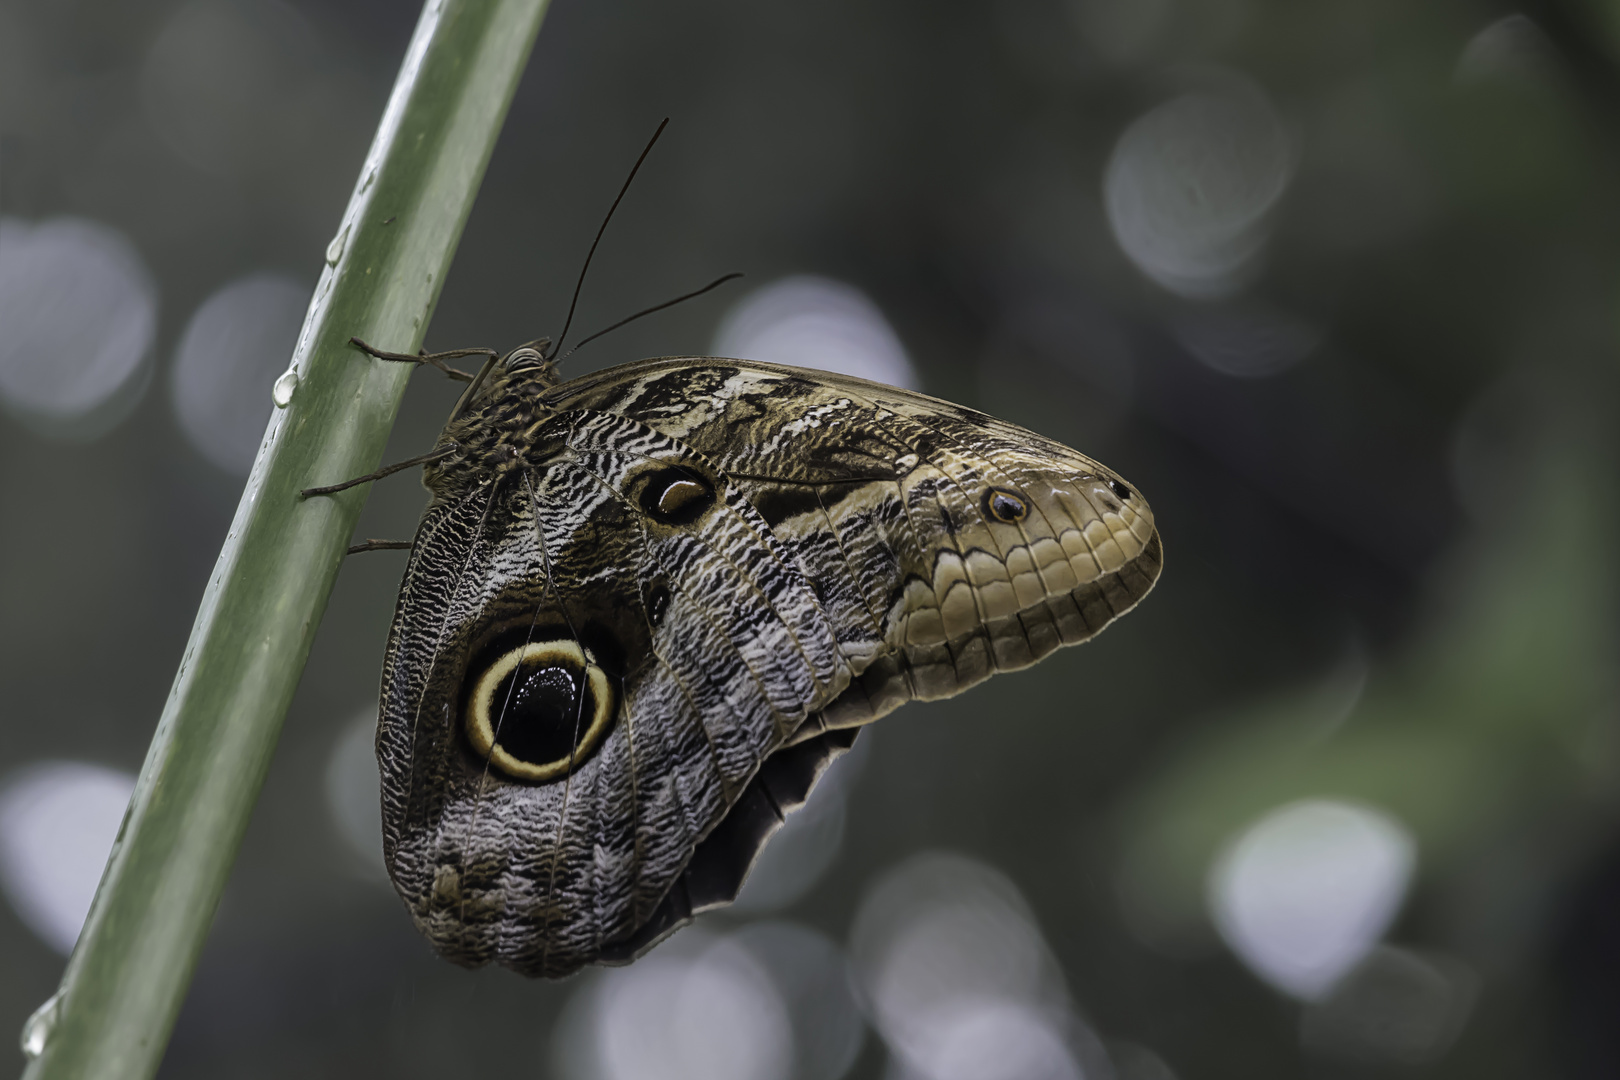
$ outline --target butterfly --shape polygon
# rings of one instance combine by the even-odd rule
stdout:
[[[1140,492],[1094,460],[1022,428],[934,398],[846,376],[740,360],[682,357],[642,360],[562,382],[542,342],[489,358],[464,393],[423,471],[431,499],[414,538],[385,655],[377,742],[387,870],[415,921],[441,955],[468,967],[496,961],[527,975],[560,977],[591,963],[627,963],[702,912],[731,902],[764,844],[865,726],[908,701],[942,699],[1094,636],[1148,594],[1161,570],[1162,550],[1152,511]]]

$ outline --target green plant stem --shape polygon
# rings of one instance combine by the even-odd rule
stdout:
[[[347,343],[351,335],[396,351],[415,352],[420,342],[546,6],[546,0],[428,0],[359,180],[332,245],[289,369],[298,376],[289,404],[275,411],[210,582],[97,896],[67,969],[42,1051],[24,1073],[28,1080],[142,1080],[157,1070],[369,485],[303,501],[299,490],[367,473],[377,466],[412,367],[368,358]]]

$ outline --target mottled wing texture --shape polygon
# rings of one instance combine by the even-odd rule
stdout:
[[[854,379],[743,361],[675,357],[627,365],[565,383],[495,372],[445,431],[459,451],[426,474],[435,497],[420,526],[388,645],[378,743],[384,794],[385,856],[397,888],[437,950],[463,965],[498,961],[530,975],[563,975],[589,962],[627,962],[699,911],[731,901],[760,848],[862,726],[909,700],[946,697],[1093,635],[1147,594],[1160,571],[1160,543],[1146,500],[1097,462],[1025,430],[938,400]],[[469,693],[492,657],[551,640],[575,643],[611,686],[611,725],[554,780],[514,779],[474,749],[465,732]]]
[[[596,408],[631,416],[702,452],[746,494],[812,583],[857,678],[851,688],[799,733],[864,724],[913,699],[928,700],[954,695],[997,672],[1025,668],[1059,647],[1088,639],[1144,597],[1160,574],[1162,552],[1152,513],[1141,495],[1105,466],[1039,434],[948,402],[858,379],[753,362],[668,358],[637,362],[560,385],[544,396],[558,408]],[[985,496],[993,488],[1018,493],[1029,503],[1024,520],[1006,524],[986,513]]]
[[[439,950],[467,964],[497,959],[527,973],[562,974],[598,957],[606,943],[645,922],[707,834],[754,776],[761,760],[846,687],[851,673],[807,581],[742,493],[715,482],[721,496],[701,522],[671,526],[649,519],[636,505],[635,478],[675,464],[697,475],[713,475],[698,454],[634,420],[603,413],[575,413],[551,419],[537,434],[538,463],[491,478],[457,502],[430,507],[415,546],[388,659],[379,751],[385,779],[385,850],[396,882]],[[464,689],[481,656],[518,639],[540,641],[561,637],[581,641],[616,684],[617,719],[600,748],[568,776],[550,785],[506,779],[473,754],[461,733]]]

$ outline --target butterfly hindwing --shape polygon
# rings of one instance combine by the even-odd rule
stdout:
[[[535,974],[566,974],[648,920],[696,848],[742,794],[764,758],[847,684],[850,672],[806,580],[750,504],[689,447],[623,416],[578,412],[554,418],[534,438],[545,454],[488,481],[482,529],[444,529],[448,508],[428,513],[406,578],[456,581],[455,586],[404,593],[390,653],[419,663],[391,663],[379,744],[386,790],[409,792],[387,852],[396,883],[440,951],[470,965],[493,959]],[[561,708],[526,708],[547,691],[553,641],[563,686],[573,665],[601,672],[601,695],[566,685]],[[480,755],[466,735],[481,687],[512,656],[524,657],[486,697],[493,754]],[[535,762],[505,747],[551,747],[533,757],[580,758],[552,776],[512,774]],[[612,712],[598,740],[584,741],[598,705]]]

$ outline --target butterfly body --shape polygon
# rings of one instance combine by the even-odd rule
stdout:
[[[498,961],[528,974],[559,976],[590,962],[626,962],[700,911],[732,900],[761,845],[863,726],[908,701],[946,697],[1093,635],[1147,594],[1163,557],[1151,511],[1139,493],[1090,458],[1010,424],[918,394],[831,374],[714,358],[650,359],[561,383],[532,349],[486,364],[456,410],[424,479],[433,497],[417,533],[386,654],[378,746],[384,793],[385,856],[396,887],[438,951],[462,964]]]

